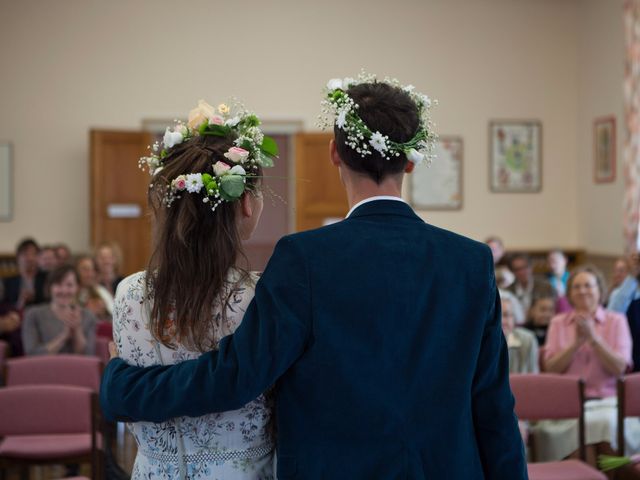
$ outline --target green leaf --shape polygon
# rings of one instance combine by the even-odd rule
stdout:
[[[198,130],[200,134],[204,134],[207,129],[208,125],[208,120],[204,119],[206,120],[200,125]]]
[[[228,201],[232,201],[237,199],[241,196],[245,189],[245,185],[243,176],[237,175],[224,175],[220,180],[220,193],[223,199]]]
[[[260,149],[266,154],[273,157],[277,156],[279,152],[278,146],[276,142],[273,138],[268,136],[264,136]]]
[[[272,157],[266,154],[261,151],[260,150],[256,156],[256,160],[260,166],[264,168],[268,168],[273,167],[274,163]]]
[[[231,127],[223,125],[209,124],[204,132],[203,131],[199,132],[203,135],[208,135],[226,137],[231,131]]]

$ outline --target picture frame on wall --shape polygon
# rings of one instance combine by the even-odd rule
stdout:
[[[463,141],[461,137],[441,135],[438,139],[434,152],[435,158],[429,167],[421,165],[417,166],[410,176],[410,202],[415,209],[422,210],[461,210],[463,206]]]
[[[594,179],[595,183],[609,183],[615,181],[616,173],[616,120],[614,116],[597,117],[594,121]]]
[[[542,123],[537,120],[494,120],[489,122],[489,175],[490,191],[497,193],[536,193],[542,191]]]

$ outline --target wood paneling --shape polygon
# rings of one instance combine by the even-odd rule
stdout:
[[[145,268],[150,255],[151,245],[151,229],[146,197],[149,181],[149,174],[138,167],[138,159],[147,153],[147,147],[151,142],[151,134],[142,132],[91,130],[90,135],[91,234],[91,241],[94,246],[104,242],[116,242],[122,250],[124,259],[120,274],[126,275]],[[121,204],[138,205],[142,213],[138,218],[111,218],[108,214],[108,205]]]
[[[346,193],[339,177],[338,170],[331,163],[329,157],[329,142],[333,138],[333,134],[315,133],[303,133],[296,136],[296,230],[300,231],[316,228],[322,226],[327,218],[342,218],[348,213],[348,205]]]

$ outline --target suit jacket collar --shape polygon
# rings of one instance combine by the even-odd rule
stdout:
[[[402,216],[422,221],[415,213],[411,207],[406,202],[391,200],[375,200],[363,204],[357,207],[346,220],[354,218],[369,216],[391,215],[396,216]]]

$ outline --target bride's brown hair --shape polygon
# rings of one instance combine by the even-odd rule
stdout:
[[[204,203],[202,195],[185,192],[168,207],[164,201],[166,193],[165,186],[178,176],[198,172],[212,172],[211,166],[218,161],[234,165],[222,155],[233,145],[233,138],[214,136],[197,136],[173,148],[163,160],[164,168],[152,177],[148,195],[148,200],[155,218],[153,250],[147,269],[147,291],[153,299],[153,306],[150,313],[150,330],[155,338],[167,347],[175,348],[179,342],[199,351],[205,351],[215,347],[213,343],[216,331],[225,317],[227,303],[233,291],[228,275],[240,257],[244,257],[237,221],[240,210],[239,202],[223,202],[212,212],[211,203]],[[246,177],[245,196],[257,188],[257,177]],[[237,268],[242,276],[236,282],[247,278],[248,274],[245,270]]]

